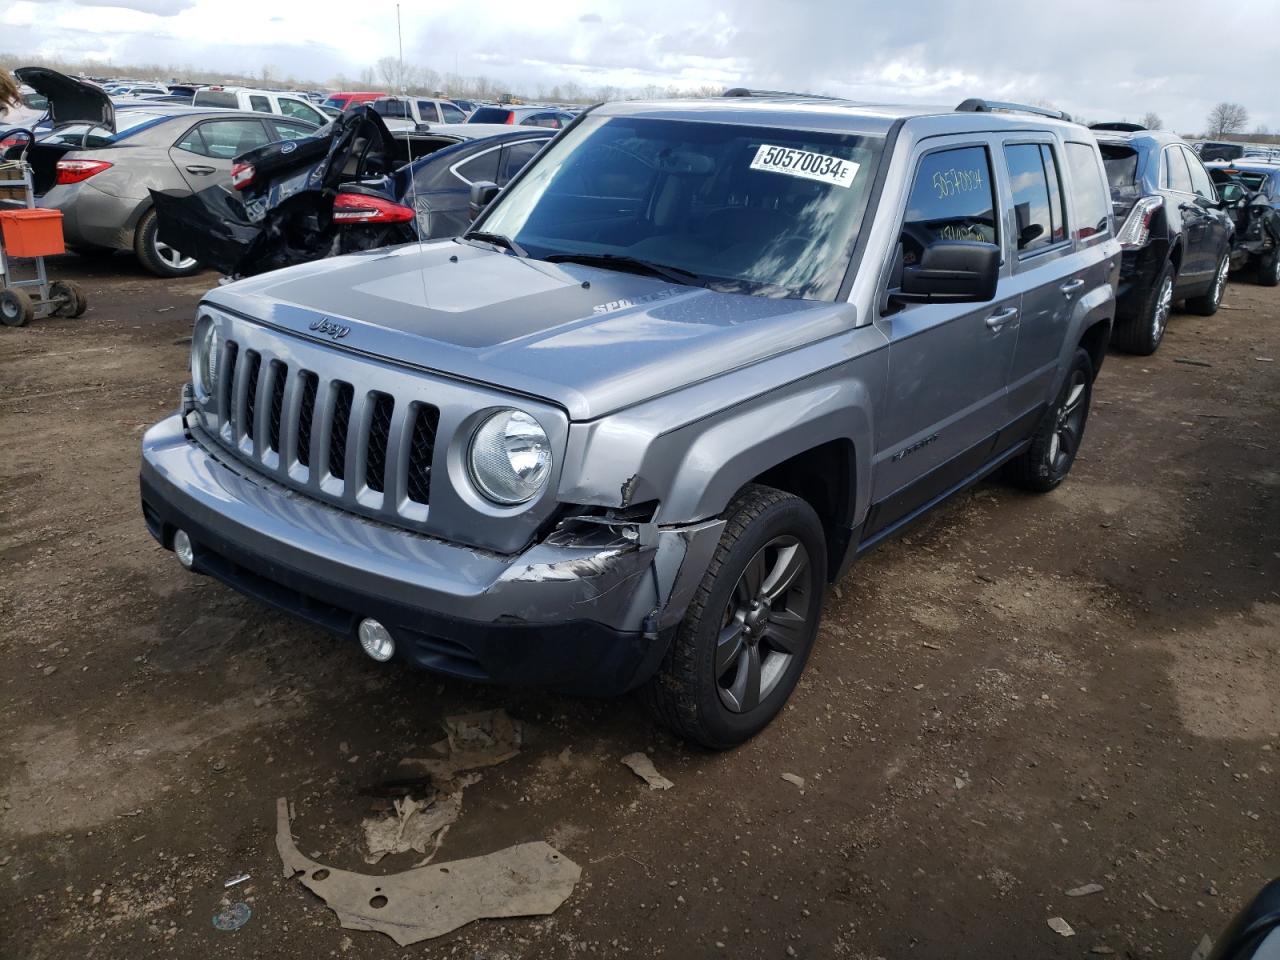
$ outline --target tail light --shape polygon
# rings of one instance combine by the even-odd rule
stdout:
[[[1152,196],[1139,199],[1125,221],[1117,236],[1122,249],[1129,250],[1137,249],[1146,245],[1149,239],[1151,222],[1155,215],[1163,207],[1163,197]]]
[[[333,217],[334,221],[347,224],[362,223],[376,223],[381,224],[404,223],[413,220],[415,215],[413,208],[377,197],[359,194],[340,194],[335,197]]]
[[[15,133],[0,140],[0,155],[9,148],[26,144],[30,138],[26,133]]]
[[[256,171],[254,165],[250,163],[238,162],[233,164],[231,171],[231,178],[233,186],[236,190],[241,190],[249,186],[253,181]]]
[[[82,182],[113,166],[110,162],[98,160],[76,160],[65,159],[57,161],[55,168],[55,185],[68,185]]]
[[[507,117],[504,123],[508,125],[513,125],[515,116],[514,112],[508,112]]]

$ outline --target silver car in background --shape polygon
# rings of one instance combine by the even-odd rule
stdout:
[[[102,90],[52,71],[23,70],[23,78],[49,96],[54,127],[27,149],[27,159],[32,164],[38,206],[62,211],[65,243],[80,254],[132,250],[146,269],[162,277],[187,276],[200,268],[196,261],[158,240],[151,190],[183,196],[221,182],[230,187],[231,161],[240,153],[276,141],[297,139],[313,133],[318,127],[302,120],[252,112],[140,102],[126,105],[113,104]]]

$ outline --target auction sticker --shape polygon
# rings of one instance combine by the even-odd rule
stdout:
[[[762,143],[750,165],[751,169],[785,174],[845,188],[850,187],[859,168],[858,163],[838,157]]]

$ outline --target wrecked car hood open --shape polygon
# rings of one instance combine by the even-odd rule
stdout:
[[[343,183],[386,175],[400,162],[392,135],[376,112],[364,106],[343,114],[311,136],[264,145],[237,157],[235,163],[253,165],[253,179],[242,191],[220,183],[190,195],[175,196],[152,191],[160,239],[209,267],[230,276],[248,276],[337,254],[338,233],[331,229],[333,196]]]
[[[448,240],[369,251],[244,280],[212,290],[205,301],[236,314],[346,349],[556,402],[575,420],[592,418],[853,328],[855,317],[852,305],[721,293],[645,276],[568,263],[555,264],[517,257],[482,244]]]

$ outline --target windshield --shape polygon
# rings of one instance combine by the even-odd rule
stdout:
[[[115,143],[156,123],[168,119],[168,115],[151,113],[139,110],[119,112],[115,117],[116,133],[112,133],[109,127],[82,122],[65,124],[42,139],[45,144],[62,144],[83,147],[102,147]]]
[[[820,300],[835,299],[856,241],[884,141],[879,137],[701,122],[620,117],[589,117],[551,144],[523,177],[504,193],[480,226],[483,231],[510,237],[537,259],[570,255],[634,258],[689,273],[698,282],[721,291]]]

